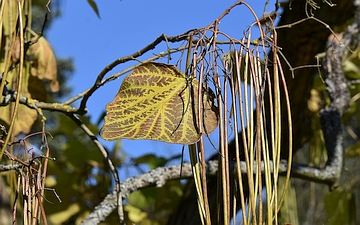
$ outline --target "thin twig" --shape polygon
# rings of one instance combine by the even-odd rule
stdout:
[[[86,111],[86,105],[87,101],[92,94],[102,85],[101,82],[105,75],[110,71],[116,66],[125,62],[133,60],[149,51],[153,49],[159,44],[163,41],[170,42],[178,42],[187,39],[189,34],[192,33],[196,33],[199,31],[195,30],[189,30],[183,34],[171,37],[167,37],[164,33],[157,38],[153,42],[146,46],[142,49],[128,56],[120,58],[114,61],[103,69],[99,74],[95,82],[95,83],[86,93],[80,104],[79,114],[85,113]]]
[[[98,85],[96,89],[97,89],[102,86],[108,82],[112,81],[136,68],[139,65],[135,65],[135,66],[128,67],[128,68],[112,75],[105,79],[101,81]],[[142,63],[150,62],[164,57],[168,55],[177,52],[182,51],[187,48],[185,47],[179,47],[181,48],[177,48],[171,49],[165,52],[161,52],[151,57],[146,60],[142,61]],[[65,106],[66,106],[87,95],[90,91],[94,92],[95,91],[91,89],[95,87],[92,87],[73,97],[61,104]],[[81,109],[83,110],[76,109],[76,113],[77,111],[81,116],[84,112],[85,114],[86,109]],[[123,58],[127,58],[130,56],[127,56]]]
[[[113,175],[116,183],[115,189],[117,194],[117,200],[118,214],[120,219],[120,223],[124,225],[124,218],[122,202],[122,194],[120,190],[120,181],[118,173],[116,168],[111,160],[107,151],[103,146],[98,140],[97,138],[85,124],[81,121],[79,117],[74,114],[68,114],[69,117],[84,131],[98,148],[103,156],[106,160],[108,164],[109,168]]]

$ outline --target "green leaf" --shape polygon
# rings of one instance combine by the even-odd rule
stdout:
[[[186,145],[196,143],[200,138],[197,122],[198,120],[198,80],[189,78],[174,66],[160,63],[145,63],[136,68],[130,75],[125,78],[114,100],[106,106],[106,111],[105,122],[102,128],[101,137],[106,140],[115,140],[121,138],[155,140]],[[218,124],[217,109],[214,105],[214,95],[212,91],[206,91],[202,90],[202,100],[203,120],[205,124],[203,128],[203,133],[209,134],[214,131]]]
[[[142,212],[147,212],[147,218],[151,218],[151,224],[165,224],[168,217],[172,214],[173,210],[177,207],[183,193],[182,189],[183,187],[181,183],[177,180],[173,180],[166,183],[163,187],[159,188],[155,187],[151,187],[139,190],[132,193],[128,196],[127,201],[128,205],[132,206],[131,208],[127,208],[127,206],[124,207],[127,212],[129,213],[130,209],[133,211]],[[140,224],[147,224],[146,219],[144,219]],[[130,217],[130,215],[128,213],[128,217]]]
[[[87,0],[89,4],[92,8],[98,17],[100,18],[100,16],[98,8],[96,3],[92,0]]]
[[[154,169],[158,167],[165,166],[166,162],[167,164],[167,159],[166,159],[163,157],[157,157],[156,155],[152,154],[148,154],[141,156],[136,159],[135,160],[135,164],[147,163],[150,169]]]
[[[356,215],[356,206],[351,192],[352,191],[341,188],[339,188],[327,194],[326,195],[324,200],[325,202],[325,208],[328,215],[329,222],[328,224],[330,225],[345,224],[350,224],[350,222],[354,220],[354,215]]]
[[[145,209],[150,203],[151,205],[151,200],[149,200],[149,196],[143,195],[145,194],[141,191],[137,191],[130,194],[127,199],[128,204],[129,204],[141,209]]]
[[[346,76],[347,77],[351,79],[360,79],[360,71],[358,65],[357,66],[354,62],[347,60],[348,61],[344,61],[343,65],[343,69]]]
[[[356,143],[352,145],[351,145],[345,149],[346,156],[349,157],[359,157],[360,155],[360,142],[358,142]]]

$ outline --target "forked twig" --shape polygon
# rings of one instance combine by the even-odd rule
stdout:
[[[183,34],[171,37],[169,37],[164,34],[161,35],[157,38],[153,42],[146,46],[142,49],[128,56],[117,59],[105,67],[98,75],[94,85],[87,91],[82,100],[80,104],[79,113],[79,114],[83,114],[86,113],[86,105],[87,101],[89,98],[102,84],[101,82],[105,75],[115,67],[120,64],[129,61],[133,60],[153,49],[159,44],[164,41],[166,41],[166,43],[171,42],[178,42],[184,40],[188,38],[189,33],[198,32],[195,30],[189,30]]]

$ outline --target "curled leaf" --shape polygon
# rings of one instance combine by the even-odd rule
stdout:
[[[41,37],[38,41],[29,48],[28,53],[31,57],[31,65],[30,74],[40,79],[41,80],[45,79],[50,80],[50,88],[52,92],[57,92],[59,89],[59,84],[57,80],[57,69],[56,60],[54,54],[50,45],[45,39],[46,38]]]

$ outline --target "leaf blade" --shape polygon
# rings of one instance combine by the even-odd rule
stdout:
[[[196,79],[189,81],[184,74],[172,65],[157,63],[146,63],[138,67],[128,76],[124,80],[114,100],[106,106],[107,115],[105,117],[105,123],[100,134],[103,139],[108,140],[115,140],[120,138],[158,140],[171,143],[186,144],[191,144],[197,142],[201,135],[197,132],[195,116],[196,115],[198,98],[197,94],[198,90]],[[206,126],[209,134],[217,127],[217,120],[216,113],[211,111],[208,102],[205,102],[207,115],[212,112],[211,120]],[[192,86],[193,93],[190,91]]]
[[[87,0],[87,1],[98,17],[99,19],[100,17],[99,10],[96,3],[92,0]]]

